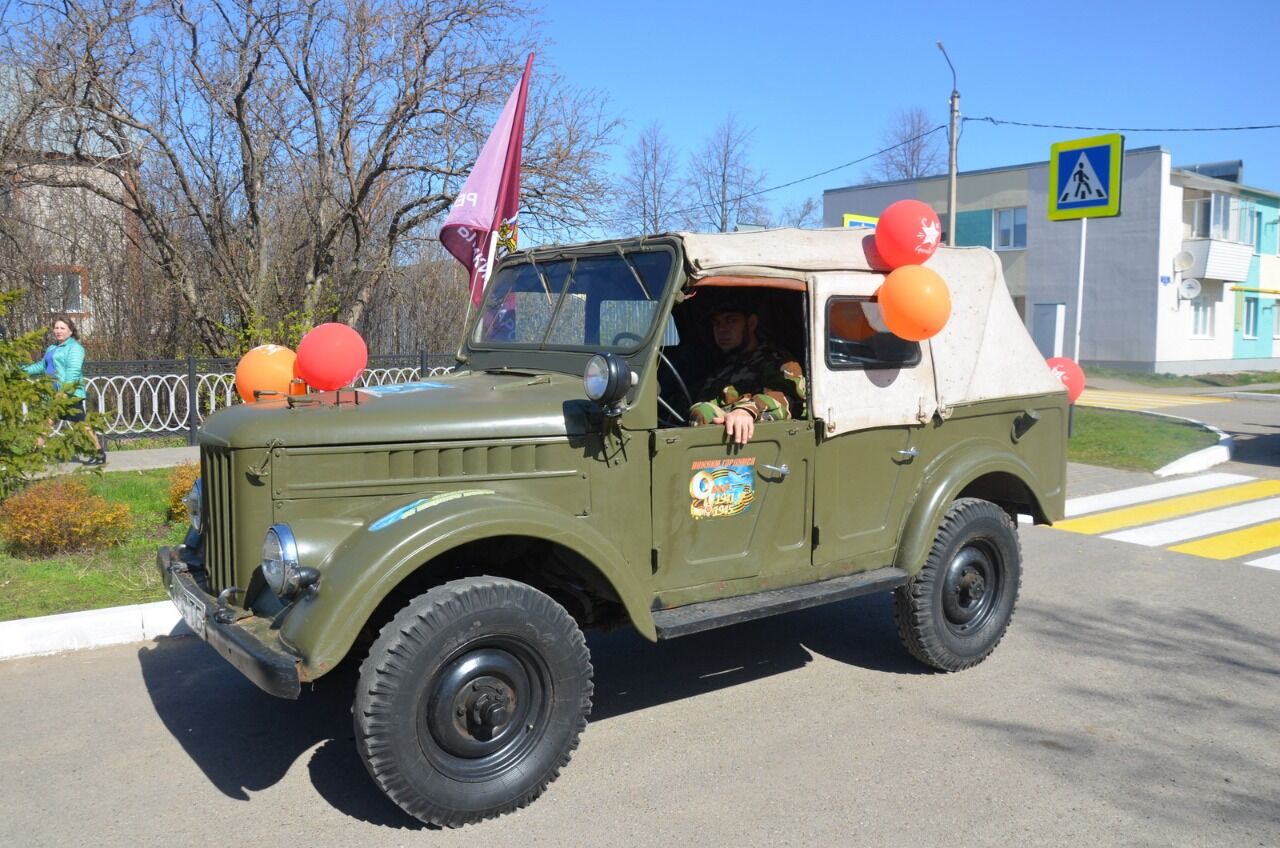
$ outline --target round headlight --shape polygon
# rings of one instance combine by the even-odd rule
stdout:
[[[299,570],[296,540],[288,526],[283,524],[275,524],[267,531],[263,539],[261,569],[268,586],[275,594],[287,597],[297,593],[299,586]]]
[[[627,365],[625,360],[613,353],[594,354],[588,362],[584,372],[584,389],[589,399],[607,405],[613,405],[622,400],[635,382],[636,378]]]
[[[194,528],[197,533],[201,532],[202,483],[198,477],[191,489],[185,497],[184,501],[188,514],[190,525]]]

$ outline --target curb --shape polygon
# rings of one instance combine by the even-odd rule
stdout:
[[[183,636],[192,634],[171,601],[166,600],[152,603],[101,609],[0,622],[0,660],[38,656],[152,640],[160,636]]]
[[[1280,402],[1280,394],[1274,394],[1254,392],[1237,391],[1212,395],[1215,397],[1226,397],[1236,399],[1256,400],[1276,402]]]
[[[1162,413],[1143,410],[1139,414],[1171,420],[1199,427],[1218,436],[1217,444],[1191,453],[1169,463],[1153,472],[1156,477],[1164,477],[1201,471],[1230,460],[1234,444],[1231,436],[1218,428],[1198,420]]]

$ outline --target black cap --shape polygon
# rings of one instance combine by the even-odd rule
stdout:
[[[714,297],[710,301],[708,305],[710,316],[725,313],[740,313],[744,315],[752,315],[757,314],[758,310],[756,305],[752,299],[732,291],[722,292],[716,292]]]

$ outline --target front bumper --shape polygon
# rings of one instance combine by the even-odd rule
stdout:
[[[284,649],[277,640],[262,631],[263,620],[253,616],[233,620],[230,607],[220,608],[217,600],[199,587],[173,548],[163,547],[157,553],[157,564],[169,596],[193,631],[211,645],[252,682],[268,693],[278,697],[296,699],[300,695],[301,683],[298,657]]]

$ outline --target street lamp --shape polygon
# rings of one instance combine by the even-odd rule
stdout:
[[[938,40],[937,45],[951,70],[953,78],[953,86],[950,98],[949,164],[948,197],[948,213],[947,240],[949,246],[955,246],[956,232],[957,182],[957,132],[959,116],[959,93],[957,89],[956,72],[942,42]]]

